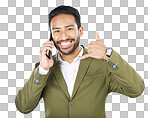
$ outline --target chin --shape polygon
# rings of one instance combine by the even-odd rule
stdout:
[[[75,50],[74,46],[73,48],[69,50],[67,48],[67,51],[62,50],[64,49],[60,50],[60,52],[64,55],[68,55],[72,54]]]

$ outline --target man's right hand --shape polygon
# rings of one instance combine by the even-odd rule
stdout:
[[[53,66],[54,62],[52,58],[52,56],[53,42],[49,40],[48,41],[44,43],[40,51],[40,65],[43,69],[48,70]],[[50,50],[50,60],[46,55],[46,51],[49,50]]]

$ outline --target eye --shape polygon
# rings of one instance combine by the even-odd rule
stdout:
[[[69,31],[74,29],[72,28],[68,28]]]
[[[59,30],[55,30],[54,33],[56,33],[61,32]]]

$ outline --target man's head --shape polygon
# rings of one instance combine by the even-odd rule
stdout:
[[[59,6],[54,9],[49,13],[48,17],[49,23],[49,27],[52,25],[50,24],[53,17],[54,17],[61,14],[68,14],[72,15],[75,19],[75,21],[78,27],[78,30],[81,26],[80,15],[77,9],[73,8],[73,7],[61,5],[62,6]]]
[[[75,8],[68,6],[60,6],[52,10],[49,14],[49,24],[50,30],[52,34],[53,41],[56,48],[65,55],[68,55],[74,52],[77,47],[79,46],[79,42],[80,38],[83,34],[83,28],[81,27],[80,16],[79,12]]]

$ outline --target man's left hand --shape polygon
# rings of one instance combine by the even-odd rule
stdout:
[[[84,59],[90,57],[98,59],[105,59],[103,58],[107,55],[105,55],[107,47],[104,45],[102,41],[99,37],[99,32],[96,32],[95,39],[96,37],[96,41],[92,41],[88,44],[87,49],[88,47],[88,52],[87,50],[88,54],[86,54],[80,57],[79,59]]]

